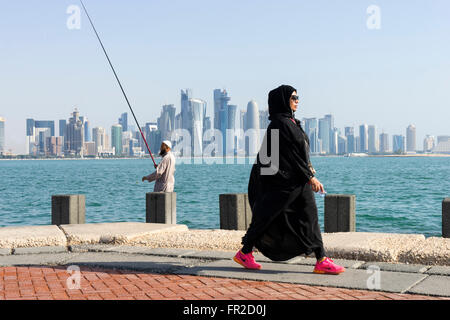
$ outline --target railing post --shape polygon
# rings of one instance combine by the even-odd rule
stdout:
[[[78,194],[80,195],[52,195],[52,225],[75,224],[85,224],[85,195]]]
[[[152,192],[150,193],[146,193],[146,223],[152,223],[176,224],[176,192]]]
[[[250,206],[248,200],[248,195],[245,193],[238,194],[219,194],[220,216],[220,229],[231,230],[247,230],[251,222],[252,214]]]
[[[356,195],[332,194],[326,194],[324,202],[325,202],[324,209],[324,230],[326,233],[335,232],[356,232],[356,218],[355,214],[356,208]]]
[[[450,238],[450,198],[445,198],[442,203],[442,237],[445,238]]]

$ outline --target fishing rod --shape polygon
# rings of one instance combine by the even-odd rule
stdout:
[[[102,42],[97,31],[89,14],[82,0],[80,0],[81,4],[92,27],[107,59],[112,70],[121,90],[126,101],[132,114],[141,134],[142,137],[148,150],[155,167],[156,168],[157,166],[151,151],[145,138],[140,126],[134,113],[130,103],[121,83],[115,70],[110,59]]]

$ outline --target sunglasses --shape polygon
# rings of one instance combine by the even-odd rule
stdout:
[[[299,100],[299,96],[297,95],[291,95],[291,97],[289,97],[293,100]]]

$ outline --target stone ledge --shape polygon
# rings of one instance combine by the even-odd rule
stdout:
[[[54,225],[34,226],[4,227],[0,228],[0,249],[3,249],[0,255],[10,254],[12,248],[15,248],[16,254],[26,254],[27,251],[17,249],[22,248],[32,248],[36,247],[48,249],[35,249],[38,250],[45,250],[39,253],[53,252],[57,249],[50,249],[50,247],[66,247],[71,245],[90,244],[126,244],[131,241],[139,241],[140,238],[152,238],[153,235],[161,232],[188,231],[187,226],[183,225],[153,224],[147,223],[125,222],[117,223],[81,224],[64,225],[58,226]],[[29,252],[34,254],[34,251]]]
[[[105,252],[109,250],[109,249],[113,247],[112,245],[98,244],[90,244],[88,245],[85,244],[81,245],[71,245],[68,247],[70,252],[76,253],[93,252]]]
[[[16,255],[34,254],[55,253],[61,253],[68,252],[68,248],[64,246],[45,246],[41,247],[37,247],[19,248],[13,249],[13,254]]]
[[[421,264],[432,265],[450,265],[450,239],[438,238],[431,238],[425,239],[425,235],[415,234],[398,234],[376,233],[352,232],[350,233],[325,233],[322,235],[325,248],[327,253],[333,258],[351,259],[368,261]]]
[[[209,229],[190,230],[184,225],[175,225],[129,222],[113,223],[81,224],[54,226],[6,227],[0,229],[0,241],[1,255],[11,254],[11,249],[16,248],[16,254],[26,254],[27,251],[17,249],[35,247],[72,247],[76,251],[80,252],[89,250],[79,245],[103,245],[137,247],[133,250],[152,249],[156,248],[165,249],[180,249],[198,251],[228,251],[232,253],[219,255],[230,255],[241,248],[241,240],[246,231],[233,231]],[[354,232],[344,233],[323,233],[322,237],[327,255],[334,259],[357,260],[357,261],[394,263],[450,266],[450,239],[433,237],[425,239],[424,235],[410,234],[398,234]],[[200,252],[200,256],[207,257],[209,252]],[[268,259],[259,255],[262,263]],[[304,264],[307,260],[298,260],[299,264]],[[405,272],[412,267],[406,267]]]
[[[126,244],[132,241],[136,241],[143,237],[148,237],[161,232],[186,231],[188,230],[187,226],[183,225],[156,224],[148,223],[125,222],[121,222],[117,223],[80,224],[62,225],[60,226],[67,238],[68,245],[91,244]]]
[[[31,226],[9,227],[0,228],[0,248],[12,248],[33,247],[56,246],[66,246],[67,244],[66,238],[63,232],[55,225],[48,225],[46,226]]]

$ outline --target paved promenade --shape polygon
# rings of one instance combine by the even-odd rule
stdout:
[[[421,295],[401,294],[362,290],[356,290],[263,281],[255,281],[197,276],[156,274],[125,270],[113,270],[83,267],[80,272],[80,289],[67,289],[67,282],[69,275],[64,267],[1,267],[0,272],[0,300],[134,300],[267,300],[413,300],[440,300],[449,298],[433,297]]]
[[[233,294],[238,298],[254,299],[268,297],[255,294],[254,288],[278,288],[274,294],[286,299],[303,298],[345,298],[353,299],[359,296],[367,298],[404,298],[403,294],[415,294],[436,297],[450,297],[450,267],[366,262],[362,261],[338,259],[334,260],[348,269],[341,275],[324,275],[312,273],[315,259],[311,258],[299,257],[283,263],[276,263],[256,253],[256,258],[262,265],[262,270],[246,270],[232,260],[233,252],[154,248],[108,245],[76,245],[68,247],[47,247],[19,248],[6,255],[0,256],[0,297],[10,298],[14,295],[18,298],[25,296],[20,295],[23,284],[26,294],[37,297],[35,289],[43,293],[48,287],[46,298],[53,297],[53,289],[58,297],[73,296],[67,286],[67,279],[74,274],[68,271],[69,266],[81,269],[86,290],[74,291],[77,298],[88,297],[88,293],[100,298],[106,298],[99,293],[112,293],[111,298],[121,292],[130,298],[137,294],[142,298],[169,298],[163,292],[179,298],[185,296],[182,287],[190,282],[203,283],[195,293],[201,296],[190,295],[198,299],[217,298],[232,298]],[[141,293],[127,291],[127,286],[136,286],[142,281],[140,277],[148,279],[152,284],[166,282],[171,286],[154,291],[149,286]],[[234,288],[220,294],[223,281]],[[253,290],[242,290],[241,283]],[[117,291],[110,291],[116,280],[116,285]],[[103,278],[110,280],[104,282],[94,282]],[[131,279],[137,280],[136,285]],[[289,288],[285,293],[283,288]]]
[[[309,257],[299,257],[283,262],[274,262],[259,254],[255,254],[256,260],[262,264],[262,270],[246,270],[232,260],[236,250],[240,245],[241,232],[220,230],[188,230],[187,226],[137,223],[109,223],[77,225],[18,227],[0,228],[0,298],[94,298],[155,298],[230,299],[264,299],[268,298],[295,299],[367,298],[372,299],[423,298],[450,297],[449,239],[426,239],[421,235],[408,235],[357,233],[324,234],[325,248],[335,262],[347,268],[346,272],[340,275],[325,275],[312,273],[316,259]],[[73,279],[78,274],[82,280],[79,288],[74,289],[67,284],[67,278]],[[189,294],[182,288],[194,285],[195,289]],[[425,263],[406,263],[411,260]]]

